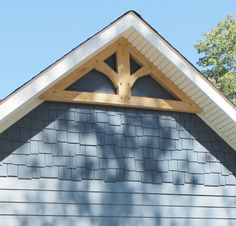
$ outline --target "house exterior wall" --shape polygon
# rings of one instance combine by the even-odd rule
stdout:
[[[1,155],[0,172],[0,221],[1,225],[25,226],[34,224],[39,226],[66,225],[135,225],[205,225],[210,223],[214,225],[234,225],[236,221],[236,153],[223,140],[194,114],[176,113],[136,109],[56,103],[47,102],[39,106],[0,135],[0,151]]]

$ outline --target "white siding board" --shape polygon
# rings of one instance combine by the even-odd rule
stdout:
[[[179,77],[179,78],[175,80],[175,84],[178,86],[180,84],[185,81],[185,78],[183,77]]]
[[[231,139],[233,139],[236,132],[236,128],[234,127],[231,129],[226,131],[225,134],[227,136]]]
[[[128,41],[132,44],[133,41],[139,36],[138,32],[135,31],[129,36]]]
[[[181,77],[181,72],[177,71],[169,77],[175,84],[176,79],[180,77]]]
[[[213,121],[219,117],[223,116],[225,114],[221,111],[217,111],[219,112],[216,112],[209,116],[208,117],[210,121]]]
[[[203,111],[204,110],[202,114],[206,116],[204,117],[208,117],[207,118],[214,115],[219,112],[218,109],[218,107],[211,103],[209,104],[208,103],[203,107]],[[211,105],[212,108],[209,108],[209,105]]]
[[[163,56],[159,53],[155,52],[149,57],[149,61],[153,63],[153,61],[159,58],[160,57],[161,57]]]
[[[142,39],[142,40],[137,47],[137,48],[140,52],[143,56],[143,51],[142,51],[148,44],[148,42],[144,39]]]
[[[167,78],[168,76],[168,72],[172,70],[173,70],[174,66],[173,65],[169,63],[166,67],[162,68],[162,73],[166,75]]]
[[[183,90],[185,89],[183,88],[186,88],[190,86],[191,85],[190,80],[189,82],[186,78],[180,85],[179,83],[179,88]]]
[[[194,94],[199,93],[199,89],[196,87],[193,88],[187,92],[189,96],[193,96]]]
[[[236,132],[236,128],[233,124],[232,121],[230,122],[226,125],[225,125],[223,129],[222,127],[222,131],[226,134],[228,134],[230,132],[231,133]]]
[[[159,56],[160,54],[157,50],[156,52],[156,50],[153,46],[146,52],[145,56],[148,60],[153,54],[155,54],[157,51],[158,53]]]
[[[234,139],[235,131],[233,131],[232,134],[227,135],[228,138],[232,141]]]
[[[221,129],[224,133],[225,134],[228,136],[228,131],[231,131],[233,134],[233,132],[236,133],[236,127],[232,126],[232,121],[230,122],[223,126],[225,127],[221,128]],[[229,134],[229,138],[232,139],[232,136],[231,138]]]
[[[217,107],[214,106],[214,104],[211,104],[203,108],[204,112],[207,112],[204,114],[207,118],[208,114],[212,114],[213,109],[216,113],[217,111]],[[210,120],[209,122],[211,122]]]
[[[226,133],[231,130],[232,130],[236,131],[235,127],[236,126],[232,125],[232,120],[231,122],[224,126],[224,129],[223,127],[222,132]]]
[[[156,67],[160,70],[162,70],[162,68],[167,66],[169,62],[163,57],[157,59],[152,63],[156,66],[158,66]]]
[[[145,56],[148,51],[152,48],[152,45],[151,44],[147,42],[145,46],[139,51],[142,53],[145,57],[147,56]]]
[[[210,104],[211,104],[211,100],[210,102],[209,99],[207,99],[203,102],[199,102],[202,103],[198,105],[202,108],[204,108]],[[195,98],[195,102],[197,103],[196,100]],[[201,97],[200,96],[200,98],[201,98]]]
[[[190,96],[189,93],[189,91],[192,91],[190,90],[195,89],[195,86],[191,83],[188,82],[190,81],[186,79],[185,81],[189,84],[182,88],[183,91]]]
[[[195,102],[197,104],[202,108],[204,109],[204,113],[205,112],[205,108],[213,103],[210,101],[208,101],[210,100],[206,98],[205,95],[202,95],[197,98],[195,100],[194,97],[191,97]]]
[[[191,95],[190,95],[193,100],[194,100],[204,97],[202,96],[206,96],[201,92],[197,92],[199,91],[196,92]]]
[[[135,29],[131,28],[127,30],[123,35],[124,38],[128,40],[128,38],[129,38],[131,34],[135,32]]]
[[[154,64],[158,67],[162,62],[166,60],[164,56],[162,55],[158,55],[158,57],[152,61],[153,63]]]
[[[232,138],[234,139],[231,139],[231,142],[235,144],[236,144],[236,139]]]
[[[159,66],[159,70],[163,71],[164,68],[167,68],[171,66],[169,62],[165,60],[163,60],[161,64]]]
[[[177,69],[175,66],[171,67],[170,67],[166,72],[164,68],[163,71],[165,71],[165,75],[169,78],[170,78],[172,74],[177,73],[178,70]]]
[[[133,39],[132,45],[139,50],[140,48],[139,47],[140,43],[145,39],[140,35],[134,40]]]
[[[216,125],[218,128],[218,125],[220,129],[223,125],[224,126],[225,125],[227,125],[227,123],[232,123],[232,120],[228,119],[225,115],[222,116],[217,118],[212,121],[212,123]],[[220,126],[219,125],[221,125],[221,127]]]

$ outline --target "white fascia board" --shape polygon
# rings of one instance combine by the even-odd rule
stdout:
[[[216,105],[220,108],[236,123],[236,110],[233,105],[228,102],[222,95],[204,78],[202,76],[197,70],[184,59],[171,47],[156,33],[139,18],[135,15],[131,18],[133,27],[146,39],[154,46],[171,62],[181,71],[184,73],[187,78],[188,78],[206,94]]]
[[[0,104],[0,133],[7,128],[26,113],[33,109],[39,103],[38,96],[55,83],[60,79],[64,77],[69,73],[78,67],[84,62],[96,54],[100,50],[116,39],[122,36],[123,33],[128,30],[131,26],[130,20],[131,18],[129,14],[127,14],[101,32],[96,35],[60,60],[39,75],[27,84],[21,88],[11,95],[5,100]],[[21,111],[26,105],[27,107],[27,111]],[[32,104],[30,109],[29,103]]]
[[[42,103],[43,101],[38,99],[34,99],[34,100],[28,102],[24,104],[16,110],[18,111],[14,113],[16,114],[11,114],[11,116],[5,117],[5,119],[1,122],[0,127],[0,133],[2,132],[16,122],[20,119],[25,115]]]

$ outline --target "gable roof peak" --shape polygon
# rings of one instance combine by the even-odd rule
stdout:
[[[141,17],[137,12],[130,10],[106,27],[51,65],[27,83],[18,89],[6,98],[0,102],[0,133],[41,103],[40,95],[71,72],[79,67],[98,53],[120,38],[123,37],[149,60],[157,68],[163,72],[167,78],[173,82],[191,99],[204,110],[198,115],[229,144],[236,150],[236,107],[231,103],[192,65]]]

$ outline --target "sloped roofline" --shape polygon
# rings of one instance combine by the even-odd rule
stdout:
[[[123,35],[130,29],[134,29],[138,32],[149,42],[154,46],[169,60],[189,79],[208,96],[210,100],[217,106],[234,122],[236,128],[236,107],[221,93],[180,53],[154,29],[145,21],[141,17],[140,15],[133,11],[129,11],[103,29],[73,49],[68,53],[34,77],[29,81],[9,95],[0,102],[0,133],[6,129],[42,102],[38,97],[41,94],[58,81],[77,68],[86,61],[94,56],[94,55],[119,38]],[[236,145],[229,140],[217,128],[213,128],[223,139],[235,149],[236,149]],[[204,116],[204,121],[212,127],[205,117]],[[236,140],[236,136],[232,140]]]

